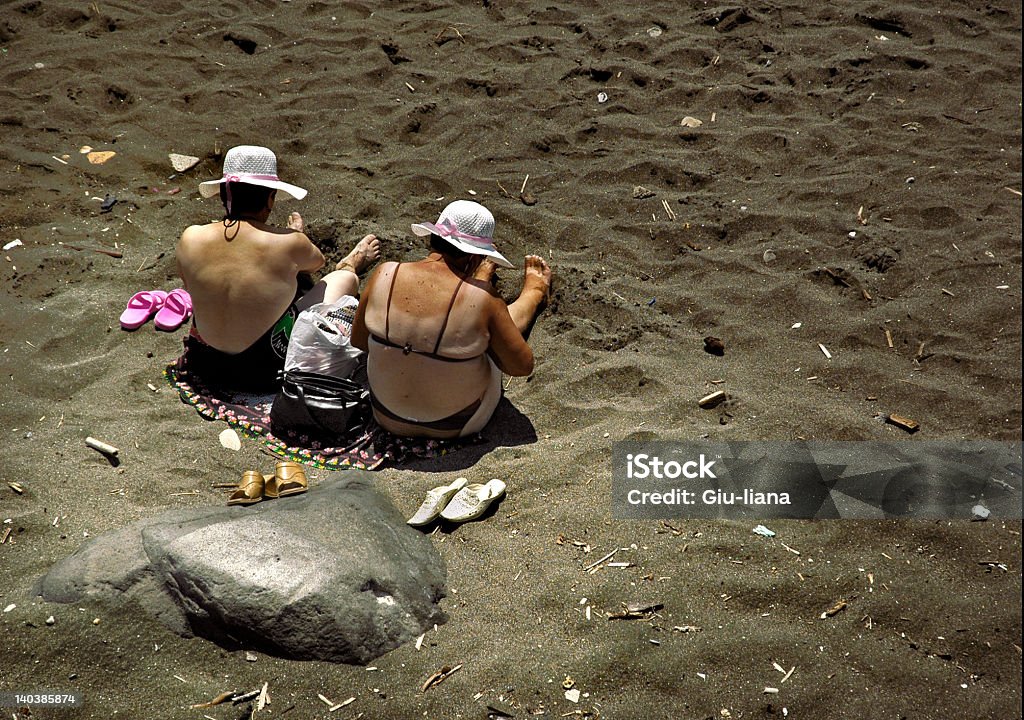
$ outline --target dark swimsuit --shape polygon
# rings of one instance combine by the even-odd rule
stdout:
[[[210,389],[217,388],[255,392],[275,391],[280,386],[279,373],[283,370],[290,334],[296,318],[301,311],[323,300],[326,283],[320,282],[303,295],[303,287],[298,287],[295,300],[272,327],[244,351],[233,354],[216,349],[205,342],[193,324],[184,340],[185,351],[176,363],[179,372]]]
[[[451,298],[433,350],[430,352],[413,348],[408,342],[401,346],[389,340],[389,315],[395,283],[400,265],[395,265],[387,300],[385,319],[385,337],[381,337],[371,334],[371,339],[384,346],[401,350],[405,355],[414,354],[449,363],[465,362],[476,360],[478,356],[471,358],[451,358],[439,354],[441,343],[458,294],[465,280],[461,278]],[[377,412],[390,419],[400,422],[434,430],[445,431],[461,430],[475,414],[481,404],[480,398],[467,407],[447,417],[432,421],[418,421],[403,417],[386,408],[373,394],[371,389],[371,403]]]

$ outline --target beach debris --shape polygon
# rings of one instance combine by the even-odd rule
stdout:
[[[168,157],[172,166],[176,172],[184,172],[194,167],[200,162],[200,158],[192,156],[174,153],[170,153]]]
[[[230,450],[238,451],[241,447],[241,441],[236,431],[232,428],[228,428],[219,433],[219,441],[222,446]]]
[[[461,664],[453,667],[445,666],[440,670],[434,673],[425,681],[421,687],[421,692],[425,692],[432,687],[440,683],[461,669],[463,665]]]
[[[618,620],[647,619],[658,611],[664,607],[663,603],[657,602],[651,602],[645,603],[633,602],[631,603],[621,603],[622,610],[607,615],[609,620]]]
[[[528,173],[525,177],[520,190],[519,198],[525,205],[530,206],[535,205],[537,201],[535,197],[532,193],[528,193],[526,190],[527,183],[530,177]]]
[[[827,359],[832,359],[832,355],[828,349],[821,343],[818,343],[818,347]]]
[[[101,213],[106,213],[111,211],[118,201],[118,197],[108,194],[107,193],[101,203]]]
[[[219,694],[209,701],[202,703],[190,705],[192,709],[206,708],[216,706],[233,699],[236,694],[234,691],[226,691]]]
[[[122,251],[99,247],[85,247],[68,243],[58,243],[61,245],[68,248],[79,251],[90,251],[100,253],[115,258],[122,258],[123,254]]]
[[[868,221],[866,216],[864,213],[864,207],[860,206],[857,213],[857,218],[861,225],[867,225]]]
[[[510,710],[491,704],[486,705],[487,715],[487,720],[501,720],[505,718],[514,718],[514,716]]]
[[[585,567],[584,570],[586,572],[596,571],[597,567],[614,556],[621,548],[616,548],[610,552],[597,561]]]
[[[674,626],[672,631],[683,633],[692,633],[699,632],[703,629],[701,627],[692,625],[684,625],[682,626]]]
[[[317,697],[328,706],[328,712],[333,712],[350,704],[356,700],[355,696],[351,697],[346,700],[339,703],[336,703],[318,692]]]
[[[90,164],[99,165],[104,164],[116,155],[116,152],[112,151],[94,151],[87,153],[86,157]]]
[[[774,251],[770,249],[766,249],[763,254],[762,259],[765,264],[769,264],[777,259],[777,255]]]
[[[638,185],[633,187],[632,195],[634,199],[647,199],[655,196],[656,193],[643,186]]]
[[[663,28],[657,25],[654,25],[646,30],[646,33],[651,37],[658,37],[663,33]]]
[[[269,683],[265,681],[260,691],[257,701],[256,711],[261,711],[270,703],[270,699],[268,689]]]
[[[677,217],[666,199],[662,199],[662,205],[668,216],[671,221],[675,221]]]
[[[765,526],[760,524],[753,528],[752,532],[759,535],[766,537],[775,537],[776,533]]]
[[[604,92],[599,92],[597,96],[597,101],[602,104],[607,102],[609,98],[608,94]]]
[[[890,414],[885,418],[885,422],[896,426],[910,433],[914,433],[918,431],[920,427],[919,423],[909,418],[895,414]]]
[[[8,613],[16,609],[17,605],[13,603],[11,603],[5,607],[3,611],[4,613]]]
[[[0,538],[0,545],[5,544],[10,536],[12,532],[12,528],[9,527],[5,529],[4,534]]]
[[[85,439],[85,444],[110,458],[116,458],[119,453],[119,449],[109,444],[90,436]]]
[[[255,652],[249,651],[245,651],[245,660],[248,662],[258,662],[258,656]]]
[[[723,391],[719,390],[703,397],[698,402],[698,407],[705,409],[710,409],[715,407],[725,400],[727,398],[727,394]]]
[[[13,249],[15,247],[24,245],[23,243],[19,238],[14,240],[7,243],[3,246],[3,250],[6,251]]]
[[[991,511],[983,505],[977,504],[972,509],[973,520],[985,521],[991,516]]]
[[[440,31],[434,38],[434,42],[438,44],[443,44],[440,41],[448,31],[454,32],[460,41],[464,43],[466,42],[465,38],[455,25],[448,25]]]
[[[680,125],[685,127],[694,128],[702,126],[704,123],[700,119],[690,116],[686,116],[680,121]]]
[[[20,495],[24,493],[24,487],[20,483],[16,482],[8,482],[8,485],[15,493]]]
[[[80,154],[84,155],[89,153],[93,151],[93,147],[88,145],[83,145],[79,150]]]
[[[894,344],[892,335],[891,331],[887,328],[884,329],[887,345],[890,349],[894,348]]]
[[[825,619],[833,616],[846,609],[848,603],[844,600],[839,600],[821,614],[819,619]]]
[[[776,694],[780,693],[778,688],[766,686],[763,691],[764,694]]]
[[[567,700],[575,704],[579,702],[580,697],[581,693],[579,689],[574,688],[565,691],[564,695]]]
[[[1020,197],[1022,196],[1022,192],[1013,188],[1009,187],[1004,187],[1003,189],[1008,191]]]
[[[568,675],[567,674],[562,682],[562,687],[567,690],[573,688],[575,684],[575,679]]]
[[[704,351],[710,354],[718,356],[724,356],[724,343],[720,338],[713,336],[708,336],[703,339],[704,347]]]
[[[52,615],[51,615],[46,618],[45,623],[46,625],[51,626],[55,625],[56,621],[54,616]]]
[[[425,637],[425,632],[416,638],[415,644],[415,648],[417,651],[421,650],[422,645]]]

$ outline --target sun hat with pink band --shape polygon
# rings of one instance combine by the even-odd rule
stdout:
[[[469,254],[483,255],[492,259],[499,265],[510,268],[515,267],[495,249],[493,238],[495,223],[492,213],[484,206],[473,201],[457,200],[446,206],[435,223],[424,222],[411,225],[412,232],[419,236],[437,235],[458,249]]]
[[[225,155],[223,166],[223,174],[221,178],[200,183],[199,188],[200,194],[205,198],[211,198],[219,192],[219,185],[236,182],[265,187],[280,191],[292,198],[300,200],[307,195],[307,191],[297,186],[281,181],[277,174],[277,158],[271,149],[259,146],[241,145],[229,149]]]

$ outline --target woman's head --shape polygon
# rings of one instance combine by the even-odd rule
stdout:
[[[505,267],[514,267],[511,263],[495,249],[493,238],[495,224],[494,217],[486,207],[473,201],[459,200],[451,203],[442,211],[436,223],[425,222],[411,225],[412,231],[419,236],[431,236],[431,248],[448,256],[457,252],[467,256],[475,256],[486,257]]]
[[[272,208],[273,200],[276,196],[276,191],[270,188],[239,182],[225,182],[220,185],[220,198],[225,208],[226,218],[230,219],[256,215]]]

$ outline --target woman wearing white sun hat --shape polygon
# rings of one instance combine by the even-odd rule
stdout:
[[[296,212],[291,213],[286,229],[266,224],[278,193],[297,200],[304,198],[308,191],[279,179],[275,154],[266,147],[244,145],[231,148],[225,155],[222,177],[199,184],[200,195],[209,199],[219,193],[226,212],[222,220],[185,229],[176,248],[178,271],[192,300],[194,324],[185,340],[185,352],[178,361],[178,370],[209,387],[261,390],[277,386],[279,372],[283,367],[291,328],[299,311],[317,302],[333,302],[345,295],[355,295],[359,284],[358,274],[379,256],[379,243],[373,235],[366,235],[337,267],[306,293],[299,289],[298,275],[319,270],[326,264],[322,252],[305,236],[303,218]]]
[[[527,255],[522,291],[510,306],[495,293],[491,280],[497,265],[514,267],[493,245],[494,216],[477,202],[460,200],[447,205],[436,222],[411,225],[416,236],[430,236],[430,253],[424,260],[404,263],[389,262],[379,266],[366,284],[353,325],[352,345],[368,351],[367,370],[375,418],[383,428],[398,435],[418,437],[451,438],[479,433],[489,421],[501,397],[501,372],[520,377],[533,372],[534,356],[524,336],[547,297],[552,271],[540,256]]]

